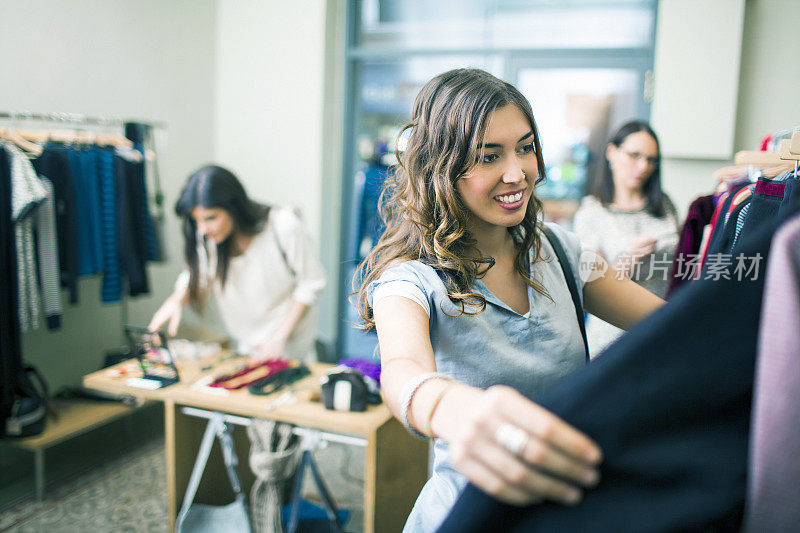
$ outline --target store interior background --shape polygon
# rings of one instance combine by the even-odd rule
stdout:
[[[182,239],[172,207],[189,172],[208,162],[219,162],[239,174],[254,199],[301,207],[305,222],[317,240],[331,282],[322,302],[320,336],[334,347],[339,326],[341,215],[344,159],[346,2],[342,0],[297,0],[289,2],[245,0],[83,0],[75,3],[56,0],[3,0],[0,15],[0,50],[4,50],[0,105],[1,111],[66,112],[164,122],[167,129],[158,133],[159,165],[167,206],[165,240],[170,260],[150,266],[151,295],[128,300],[127,313],[129,323],[144,325],[169,292],[182,264]],[[714,123],[686,128],[687,135],[714,138],[731,134],[729,153],[710,157],[666,155],[662,169],[664,186],[683,215],[692,199],[713,189],[712,171],[731,162],[736,150],[757,149],[760,138],[769,132],[800,125],[800,68],[797,24],[800,19],[800,3],[793,0],[742,0],[741,49],[715,49],[720,58],[740,57],[728,132],[718,132]],[[50,332],[44,328],[23,335],[23,355],[44,373],[52,389],[79,384],[82,376],[97,369],[105,352],[121,343],[122,306],[99,303],[100,278],[81,280],[79,305],[65,304],[62,329]],[[708,75],[672,81],[690,89],[691,98],[665,111],[676,120],[701,114],[704,107],[732,89],[730,84],[714,79],[714,64],[708,64]],[[661,0],[658,10],[679,5],[688,21],[697,15],[724,25],[738,16],[723,13],[738,1]],[[674,28],[660,26],[656,38],[656,58],[675,42]],[[659,108],[658,90],[652,107]]]

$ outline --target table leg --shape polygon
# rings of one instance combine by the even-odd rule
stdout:
[[[428,443],[414,438],[409,434],[396,419],[392,418],[382,425],[369,437],[365,454],[364,519],[364,533],[390,533],[396,531],[401,531],[417,497],[427,479],[428,469]]]
[[[45,474],[44,453],[44,449],[36,449],[34,452],[35,480],[34,478],[35,488],[35,495],[38,502],[42,501],[44,497],[45,485]]]
[[[165,431],[168,496],[168,506],[170,531],[174,531],[176,518],[182,503],[208,419],[185,415],[179,410],[183,406],[167,399],[164,404],[165,408]],[[215,444],[212,449],[194,502],[218,505],[224,505],[233,501],[234,496],[219,446]],[[249,440],[243,427],[234,427],[232,436],[239,463],[237,470],[243,493],[248,495],[255,478],[250,469],[248,461]]]
[[[205,427],[208,420],[185,416],[180,411],[181,406],[168,399],[164,404],[165,412],[165,432],[168,497],[168,508],[170,524],[170,531],[174,531],[178,512],[181,506]],[[219,451],[214,449],[215,462]],[[213,503],[205,501],[201,503]]]
[[[164,427],[165,435],[165,446],[167,489],[167,504],[169,524],[169,532],[175,531],[175,524],[180,503],[177,501],[176,488],[176,474],[175,469],[176,457],[175,440],[176,442],[175,419],[175,405],[173,400],[165,400],[163,405],[164,409],[165,423]]]

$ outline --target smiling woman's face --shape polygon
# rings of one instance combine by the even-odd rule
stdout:
[[[474,167],[457,181],[457,189],[464,203],[473,215],[469,229],[473,232],[498,226],[508,228],[520,224],[524,218],[538,173],[538,165],[534,145],[534,135],[531,125],[523,112],[512,103],[497,109],[489,115],[487,129],[478,150],[478,160]]]

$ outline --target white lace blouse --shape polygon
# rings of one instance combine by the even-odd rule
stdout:
[[[625,260],[625,255],[635,238],[645,235],[655,236],[657,240],[654,252],[640,261],[632,272],[631,279],[646,289],[663,298],[668,286],[668,275],[678,241],[679,222],[675,208],[670,199],[664,195],[665,216],[660,218],[652,215],[644,209],[632,211],[621,210],[612,205],[605,206],[594,196],[584,197],[573,221],[573,230],[579,237],[584,250],[599,251],[611,265],[618,260]],[[596,355],[621,334],[621,330],[591,315],[587,322],[587,334],[591,356]]]

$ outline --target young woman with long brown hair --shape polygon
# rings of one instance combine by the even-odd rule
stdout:
[[[433,475],[424,488],[406,524],[406,531],[435,531],[468,480],[504,501],[521,504],[549,499],[573,505],[581,498],[581,487],[596,483],[601,452],[588,438],[533,402],[552,384],[585,366],[586,354],[573,300],[555,248],[565,250],[584,308],[625,329],[664,303],[634,283],[607,275],[602,257],[579,276],[580,244],[573,234],[540,221],[541,205],[533,190],[546,176],[537,127],[529,103],[515,87],[481,70],[459,69],[440,74],[426,84],[416,98],[410,123],[403,129],[409,141],[384,191],[383,214],[387,229],[360,269],[357,303],[366,328],[377,329],[381,359],[383,395],[393,413],[417,436],[435,438]]]

